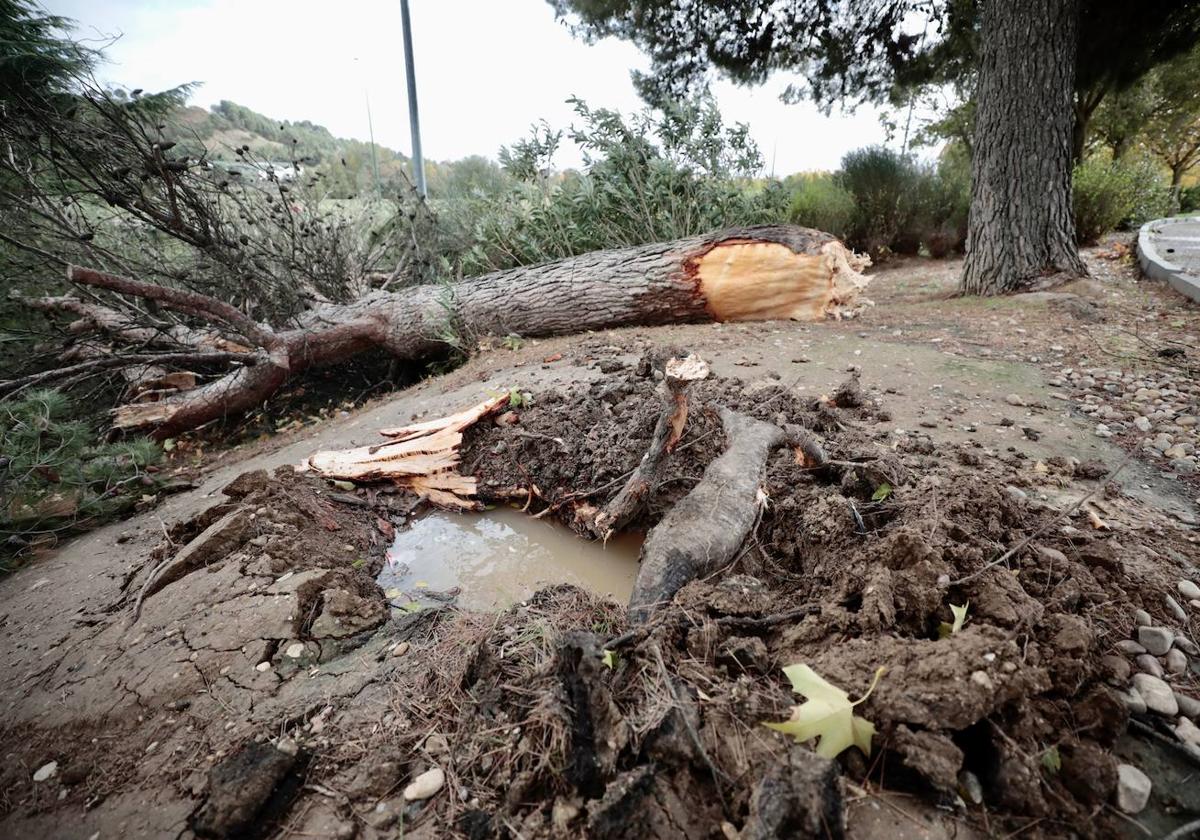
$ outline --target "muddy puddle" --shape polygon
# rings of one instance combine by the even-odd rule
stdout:
[[[637,572],[642,535],[624,533],[605,544],[583,540],[560,524],[539,520],[507,507],[476,514],[463,514],[435,511],[414,521],[410,527],[398,532],[386,555],[386,564],[377,579],[393,603],[421,602],[458,588],[457,605],[470,609],[500,609],[525,599],[547,584],[571,583],[624,604],[628,600]]]

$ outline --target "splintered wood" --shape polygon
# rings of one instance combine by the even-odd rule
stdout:
[[[355,481],[392,481],[439,506],[458,509],[474,509],[479,506],[474,497],[477,489],[475,478],[458,473],[463,430],[507,405],[510,397],[506,394],[488,400],[456,414],[407,426],[381,430],[381,434],[391,439],[388,443],[343,450],[317,452],[304,461],[298,469],[315,471],[328,478]]]

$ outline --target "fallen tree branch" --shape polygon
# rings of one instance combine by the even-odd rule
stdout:
[[[127,354],[97,358],[64,367],[32,374],[16,379],[0,382],[0,396],[8,395],[42,383],[53,381],[96,370],[142,364],[197,364],[230,362],[247,360],[244,354],[231,352],[202,352],[138,354]]]
[[[177,289],[145,282],[75,265],[68,265],[67,278],[70,282],[104,289],[156,301],[185,314],[196,316],[215,324],[229,324],[259,347],[267,347],[276,339],[275,333],[259,324],[232,305],[200,293]]]

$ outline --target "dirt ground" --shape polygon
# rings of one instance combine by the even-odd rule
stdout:
[[[483,352],[464,367],[339,418],[208,458],[201,486],[133,519],[84,535],[0,581],[0,700],[4,705],[0,837],[716,837],[1158,837],[1200,815],[1200,747],[1185,724],[1200,693],[1200,657],[1191,652],[1200,602],[1190,603],[1179,581],[1200,582],[1200,495],[1195,464],[1200,308],[1136,276],[1120,241],[1087,253],[1092,279],[1051,291],[986,302],[951,297],[958,263],[909,260],[884,266],[869,291],[877,305],[852,322],[697,326],[613,331]],[[483,423],[468,432],[463,461],[489,499],[537,485],[529,510],[570,519],[578,504],[605,502],[644,453],[659,409],[652,363],[675,348],[695,352],[714,368],[692,400],[811,430],[831,461],[813,469],[783,447],[768,462],[765,505],[741,554],[716,574],[688,585],[646,625],[631,626],[623,606],[571,587],[550,586],[503,613],[396,608],[374,582],[392,535],[416,515],[415,500],[379,487],[347,491],[289,469],[314,451],[376,442],[375,429],[448,413],[513,387],[533,395],[512,426]],[[876,725],[871,757],[852,748],[831,762],[760,724],[785,719],[797,702],[780,668],[802,662],[855,698],[885,666],[878,688],[854,711]],[[725,443],[715,412],[697,408],[635,528],[648,529],[694,485]],[[1133,673],[1175,668],[1179,657],[1135,652],[1140,624],[1172,630],[1183,671],[1164,673],[1178,711],[1158,714],[1128,692]],[[1153,781],[1149,807],[1132,816],[1116,805],[1119,763],[1140,767]],[[943,638],[938,627],[966,602],[967,624]],[[427,799],[403,795],[412,783],[437,788]]]

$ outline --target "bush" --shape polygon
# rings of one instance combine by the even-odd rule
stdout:
[[[970,164],[965,157],[947,156],[933,169],[923,170],[913,191],[915,208],[910,214],[909,222],[932,257],[939,258],[965,251],[970,200]]]
[[[843,239],[849,236],[856,217],[857,208],[853,197],[833,175],[822,173],[800,176],[794,179],[793,193],[788,211],[788,218],[793,223],[823,231]]]
[[[880,146],[872,146],[850,152],[843,157],[839,180],[843,188],[853,197],[856,211],[849,235],[854,246],[876,255],[895,245],[893,250],[908,251],[911,244],[911,231],[903,231],[904,236],[900,236],[910,209],[908,205],[917,176],[916,166],[907,158]],[[911,246],[911,252],[915,252],[917,247]]]
[[[1200,184],[1185,188],[1180,191],[1179,198],[1179,211],[1183,213],[1188,213],[1200,211]]]
[[[762,160],[744,125],[724,126],[712,100],[703,98],[628,118],[611,110],[591,108],[579,99],[573,102],[581,123],[571,129],[571,138],[584,150],[586,171],[552,178],[547,161],[558,141],[558,133],[536,126],[534,136],[502,152],[511,176],[522,179],[504,194],[487,196],[469,205],[443,208],[454,219],[468,248],[455,261],[464,275],[557,259],[595,250],[687,237],[723,227],[783,221],[787,214],[786,197],[779,186],[753,181]]]
[[[1094,157],[1085,161],[1076,168],[1073,178],[1073,198],[1077,241],[1081,243],[1093,243],[1108,232],[1141,224],[1151,219],[1173,214],[1174,202],[1167,181],[1150,161],[1109,161]]]
[[[923,245],[933,257],[941,257],[964,248],[969,204],[969,162],[961,155],[948,155],[935,166],[919,165],[911,159],[881,147],[869,147],[846,154],[841,171],[824,183],[815,178],[811,179],[798,191],[793,203],[793,219],[798,219],[798,211],[825,224],[813,224],[846,239],[851,246],[879,258],[889,253],[917,254]]]
[[[159,460],[161,453],[157,445],[148,439],[106,444],[99,441],[94,431],[85,423],[72,417],[75,408],[68,397],[55,390],[35,391],[0,404],[0,497],[4,501],[0,514],[0,557],[16,554],[35,543],[62,532],[90,526],[130,508],[157,483],[147,469]]]

